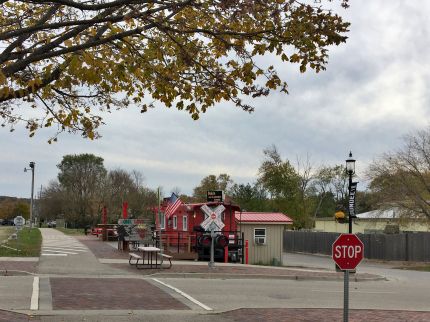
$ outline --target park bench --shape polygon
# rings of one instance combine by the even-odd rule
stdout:
[[[169,266],[165,268],[170,268],[172,267],[172,263],[171,261],[173,257],[173,256],[165,254],[160,253],[157,255],[163,258],[161,259],[167,259],[169,262]]]
[[[167,267],[163,267],[160,261],[159,265],[157,260],[155,264],[152,261],[150,262],[148,257],[148,263],[145,263],[145,258],[142,256],[138,254],[134,253],[129,253],[129,264],[131,265],[135,265],[137,269],[138,268],[164,268],[169,269],[173,266],[171,261],[173,257],[173,256],[165,254],[157,253],[155,256],[159,258],[161,257],[162,260],[166,259],[169,263]],[[140,264],[139,261],[143,261]]]
[[[135,265],[137,267],[140,259],[141,260],[143,261],[143,257],[137,254],[133,253],[129,253],[130,257],[129,260],[129,264],[131,265]],[[132,263],[132,260],[134,260],[137,262]]]

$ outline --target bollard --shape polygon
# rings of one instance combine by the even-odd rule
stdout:
[[[227,263],[228,263],[228,246],[225,246],[224,249],[224,262]]]
[[[248,244],[249,246],[248,241],[247,239],[245,242],[245,264],[248,264],[248,258],[249,260],[248,255],[249,255],[248,252],[248,247],[249,249]]]

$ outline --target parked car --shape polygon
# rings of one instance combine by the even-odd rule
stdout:
[[[56,221],[48,221],[47,225],[49,229],[50,228],[56,228]]]
[[[4,219],[1,224],[4,225],[11,226],[15,225],[14,224],[13,220],[5,219]]]

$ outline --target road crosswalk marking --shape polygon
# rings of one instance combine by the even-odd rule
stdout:
[[[76,255],[80,253],[84,253],[88,251],[88,248],[79,242],[75,239],[68,236],[62,236],[57,235],[53,236],[48,236],[44,237],[42,244],[42,249],[41,256],[61,256]]]

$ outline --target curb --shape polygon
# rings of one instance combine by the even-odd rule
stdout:
[[[238,274],[216,273],[155,273],[146,276],[165,278],[185,278],[218,279],[255,279],[296,280],[307,281],[305,280],[318,281],[343,281],[344,279],[343,275],[327,276],[312,276],[290,275],[276,275],[254,274]],[[387,281],[385,277],[376,275],[371,277],[364,277],[356,276],[353,278],[349,277],[351,282]]]

